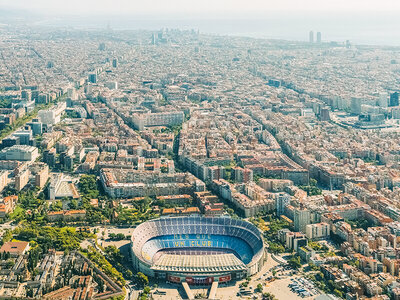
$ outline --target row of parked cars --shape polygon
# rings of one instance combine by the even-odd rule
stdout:
[[[238,291],[237,296],[250,296],[254,294],[253,288],[252,287],[244,288],[246,287],[242,287],[239,289],[239,293]]]
[[[304,298],[319,294],[318,293],[313,284],[306,279],[302,278],[297,278],[299,279],[291,279],[292,281],[289,285],[290,289],[301,297]]]

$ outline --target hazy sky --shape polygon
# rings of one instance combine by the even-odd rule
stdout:
[[[254,13],[261,14],[273,11],[299,11],[300,13],[304,11],[321,11],[326,12],[335,11],[344,12],[381,11],[400,12],[400,0],[293,0],[0,0],[0,9],[21,9],[38,12],[63,14],[158,14],[156,15],[176,13],[177,14],[204,14],[209,13],[223,15],[224,13],[235,14],[250,14]]]

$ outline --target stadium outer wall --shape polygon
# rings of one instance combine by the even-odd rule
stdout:
[[[160,220],[180,220],[184,218],[192,218],[204,220],[219,219],[222,218],[208,218],[196,216],[191,216],[187,217],[172,217],[164,218],[148,221],[139,225],[133,233],[130,246],[133,265],[136,271],[141,272],[150,277],[161,279],[176,283],[186,281],[190,284],[210,284],[214,281],[224,282],[241,279],[255,274],[262,269],[266,256],[266,249],[264,245],[262,237],[258,229],[250,223],[240,220],[235,220],[235,222],[245,223],[249,226],[253,227],[253,235],[257,231],[262,244],[261,248],[255,253],[251,261],[245,265],[245,269],[236,271],[228,270],[210,271],[206,273],[187,272],[177,271],[164,271],[154,270],[153,268],[154,262],[144,260],[140,254],[138,255],[137,246],[135,250],[135,231],[142,231],[141,226],[149,222],[156,222]],[[156,237],[151,235],[148,239],[144,238],[145,242],[143,244],[150,239]],[[196,279],[205,279],[199,281]],[[223,217],[227,220],[231,219]]]

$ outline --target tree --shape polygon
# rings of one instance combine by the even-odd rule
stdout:
[[[145,197],[141,200],[137,201],[137,204],[141,212],[144,212],[149,209],[149,206],[152,201],[152,199],[148,197]]]
[[[300,257],[298,256],[293,256],[288,260],[288,264],[293,268],[297,269],[301,268],[302,265],[300,261]]]
[[[269,248],[270,252],[271,252],[275,254],[279,253],[283,253],[285,252],[285,248],[281,245],[277,243],[271,242],[269,242]]]
[[[257,284],[257,286],[256,291],[260,293],[263,291],[263,287],[261,283]]]
[[[335,290],[333,291],[335,295],[341,298],[343,298],[343,292],[337,289],[333,289]]]
[[[116,235],[116,239],[119,240],[124,240],[125,239],[125,235],[123,233],[119,233]]]
[[[76,199],[72,199],[68,204],[69,209],[73,210],[78,208],[78,203]]]
[[[138,286],[143,287],[147,286],[149,282],[148,277],[144,274],[142,272],[138,272],[136,275],[136,284],[137,282]]]
[[[7,260],[6,265],[6,269],[11,269],[14,265],[14,261],[12,259],[8,259],[10,260]]]
[[[104,249],[107,256],[112,260],[116,262],[120,262],[123,260],[123,256],[118,248],[113,245],[109,246],[108,246]]]
[[[88,198],[98,198],[99,194],[97,179],[95,175],[82,175],[79,182],[78,186],[82,195]]]
[[[63,209],[62,202],[60,200],[56,200],[58,201],[53,202],[50,207],[51,210],[54,211],[60,211]]]
[[[271,293],[267,292],[265,293],[263,293],[263,300],[276,300],[275,296]]]
[[[311,271],[317,271],[320,269],[313,263],[311,262],[310,261],[308,265]]]

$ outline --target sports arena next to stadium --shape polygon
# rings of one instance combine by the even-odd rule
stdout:
[[[201,285],[210,284],[215,281],[222,282],[239,279],[257,273],[262,267],[265,256],[265,249],[262,237],[258,229],[250,223],[245,221],[226,217],[214,217],[188,216],[186,217],[168,217],[151,220],[141,224],[134,230],[131,241],[131,248],[134,267],[148,276],[154,277],[177,283],[184,282]]]

